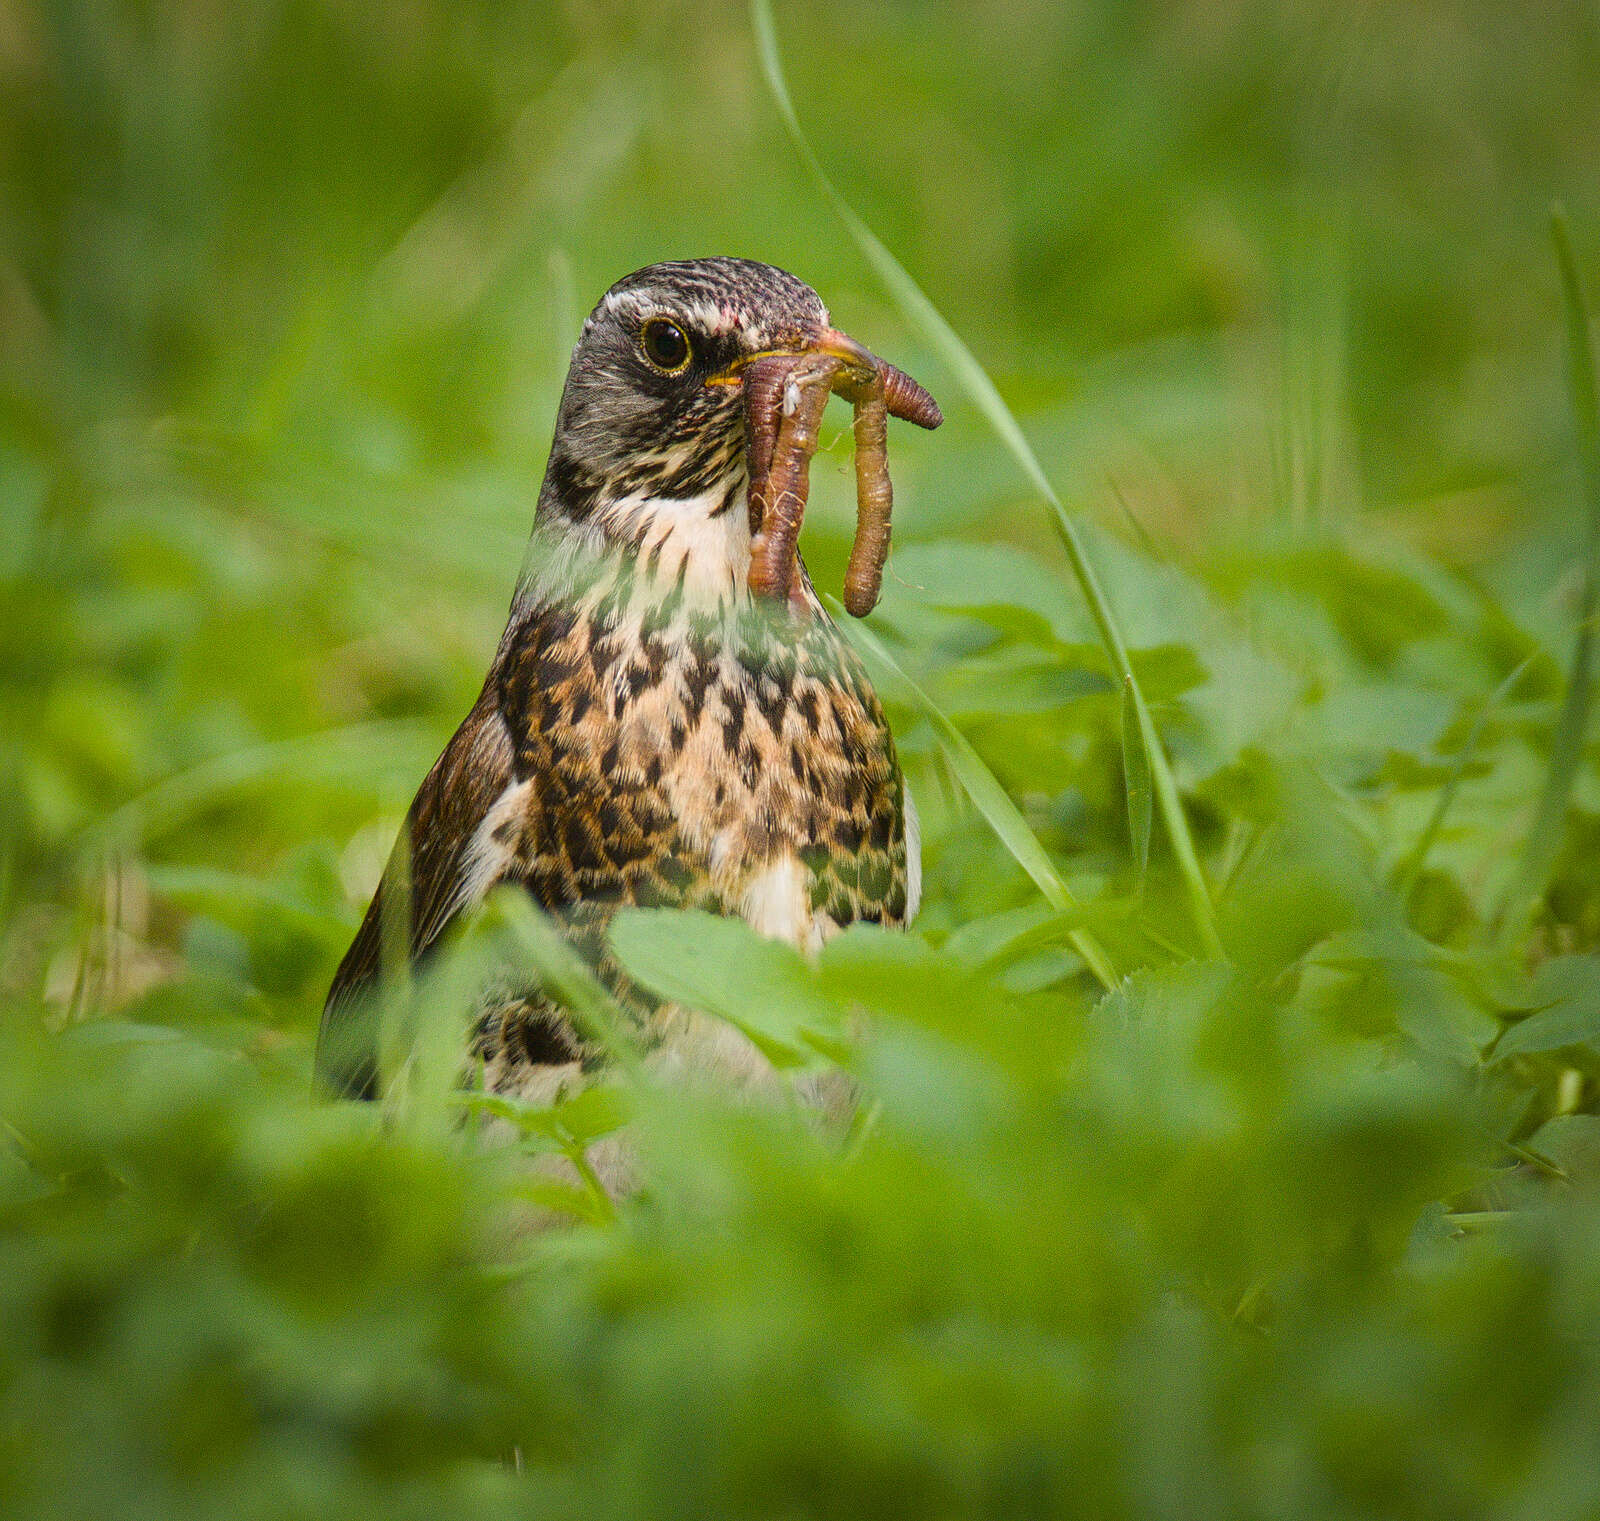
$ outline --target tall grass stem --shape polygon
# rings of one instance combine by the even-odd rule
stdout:
[[[1600,415],[1589,315],[1564,208],[1557,203],[1551,211],[1551,233],[1562,284],[1568,348],[1568,381],[1587,516],[1575,646],[1564,699],[1552,740],[1543,788],[1518,870],[1500,916],[1499,934],[1502,945],[1513,943],[1525,929],[1556,860],[1581,760],[1593,694],[1596,608],[1600,595]]]

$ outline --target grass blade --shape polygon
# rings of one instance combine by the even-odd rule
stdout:
[[[1522,661],[1496,687],[1478,714],[1455,760],[1436,801],[1435,806],[1418,838],[1395,872],[1395,887],[1403,902],[1408,900],[1453,803],[1466,770],[1476,752],[1490,719],[1540,657],[1537,652]]]
[[[308,780],[358,778],[366,782],[383,767],[394,773],[422,772],[437,747],[437,738],[427,725],[408,720],[380,720],[273,741],[220,755],[171,776],[126,803],[85,831],[84,848],[138,848],[232,795],[256,786],[285,781],[301,786]]]
[[[1152,823],[1152,785],[1147,753],[1140,741],[1136,706],[1133,700],[1130,681],[1125,681],[1121,701],[1121,728],[1125,784],[1131,844],[1140,882],[1147,870]]]
[[[902,668],[879,639],[860,622],[845,617],[835,603],[841,622],[863,654],[910,694],[935,731],[947,759],[969,797],[1018,864],[1038,886],[1045,899],[1061,914],[1081,907],[1057,871],[1050,857],[994,774],[956,726]],[[1102,985],[1111,989],[1117,974],[1103,949],[1086,929],[1074,929],[1066,937]]]
[[[1587,518],[1576,643],[1565,696],[1552,741],[1548,767],[1535,818],[1525,844],[1520,867],[1501,915],[1500,937],[1503,944],[1519,936],[1545,886],[1556,858],[1582,756],[1594,684],[1594,640],[1597,599],[1600,595],[1600,416],[1589,316],[1563,207],[1552,207],[1551,232],[1562,282],[1568,345],[1568,378]]]
[[[1083,541],[1011,411],[977,359],[914,280],[838,191],[809,143],[794,108],[783,73],[770,0],[751,0],[752,22],[761,65],[783,120],[805,164],[910,324],[941,358],[1001,439],[1029,481],[1049,505],[1070,564],[1112,665],[1129,692],[1140,746],[1144,750],[1154,792],[1188,895],[1196,926],[1208,955],[1223,957],[1214,911],[1172,772],[1131,665],[1117,619],[1086,553]]]
[[[581,1034],[602,1044],[621,1070],[636,1080],[642,1075],[638,1049],[629,1017],[588,964],[545,912],[535,906],[527,894],[511,887],[493,894],[490,905],[508,931],[521,957],[538,972],[542,988],[570,1013]]]

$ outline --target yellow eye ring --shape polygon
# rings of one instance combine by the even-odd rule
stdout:
[[[674,374],[683,371],[694,356],[688,338],[680,324],[670,318],[652,318],[641,327],[639,339],[640,347],[646,359],[656,368],[666,374]]]

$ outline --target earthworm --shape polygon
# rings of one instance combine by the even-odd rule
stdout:
[[[891,412],[931,429],[943,419],[930,395],[905,373],[867,353],[867,365],[841,372],[834,385],[839,394],[853,404],[857,499],[857,526],[843,587],[843,602],[852,616],[867,617],[878,600],[890,543],[893,493],[887,458],[887,420]]]
[[[746,427],[749,484],[748,507],[751,534],[759,533],[764,517],[764,499],[780,418],[778,410],[789,374],[797,361],[791,356],[773,356],[754,360],[745,365],[742,374]]]
[[[865,617],[877,603],[888,553],[891,529],[892,486],[887,457],[887,425],[889,412],[885,385],[877,384],[855,402],[853,425],[858,505],[857,528],[843,585],[844,606],[855,617]]]
[[[804,354],[783,377],[784,403],[768,469],[751,492],[758,500],[760,525],[752,540],[748,586],[756,594],[783,597],[792,593],[796,574],[796,546],[809,489],[809,463],[817,447],[819,424],[839,361],[828,354]],[[786,404],[793,398],[793,410]]]
[[[770,355],[748,362],[743,372],[750,482],[748,504],[752,541],[748,585],[756,595],[789,596],[797,590],[796,546],[809,489],[809,464],[817,446],[818,425],[830,390],[853,405],[858,507],[857,527],[843,589],[845,606],[852,615],[864,618],[877,602],[891,534],[892,487],[887,458],[887,419],[891,414],[930,429],[942,423],[942,413],[930,395],[914,379],[831,329],[824,337],[831,349],[799,355]]]
[[[876,361],[889,414],[930,430],[937,428],[943,422],[942,411],[928,392],[909,375],[883,360]]]

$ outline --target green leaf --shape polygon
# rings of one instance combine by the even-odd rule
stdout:
[[[1563,1176],[1589,1186],[1600,1181],[1600,1117],[1584,1113],[1554,1116],[1536,1132],[1524,1149],[1560,1169]]]
[[[165,833],[234,793],[274,784],[302,786],[310,779],[355,777],[367,784],[378,774],[409,778],[426,766],[437,745],[437,736],[423,724],[399,720],[365,723],[277,741],[222,754],[167,779],[131,800],[94,826],[85,844],[98,848],[136,846]]]
[[[1495,1059],[1586,1044],[1600,1050],[1600,956],[1570,956],[1555,958],[1543,964],[1532,978],[1531,996],[1539,1002],[1538,1011],[1508,1028],[1494,1049]]]
[[[1518,683],[1535,662],[1537,655],[1530,655],[1515,667],[1495,688],[1478,714],[1469,733],[1456,755],[1436,801],[1434,808],[1412,848],[1397,868],[1395,876],[1396,887],[1404,899],[1408,898],[1426,862],[1429,853],[1442,828],[1462,781],[1467,775],[1490,719],[1509,697]]]
[[[816,992],[814,974],[798,951],[788,944],[763,937],[742,920],[700,912],[669,909],[624,909],[617,914],[610,931],[611,948],[626,972],[646,988],[689,1009],[724,1019],[746,1033],[778,1067],[792,1067],[807,1063],[814,1048],[808,1031],[828,1032],[837,1022],[837,1011]]]
[[[596,1084],[549,1105],[536,1105],[504,1094],[465,1090],[455,1094],[455,1102],[469,1111],[503,1119],[526,1135],[543,1137],[559,1148],[581,1147],[616,1131],[632,1117],[631,1095],[616,1085]]]
[[[895,574],[908,595],[931,606],[967,613],[990,621],[993,610],[999,609],[1014,620],[1018,609],[1030,613],[1044,626],[1025,630],[1035,639],[1046,630],[1061,644],[1075,644],[1089,635],[1087,624],[1058,573],[1033,554],[1012,545],[949,541],[909,545],[895,552]]]

